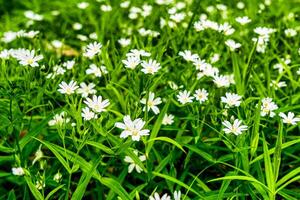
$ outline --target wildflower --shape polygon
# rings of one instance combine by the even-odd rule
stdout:
[[[86,9],[89,5],[89,3],[87,2],[81,2],[77,4],[77,7],[80,9]]]
[[[73,60],[69,60],[71,61],[67,61],[63,63],[63,66],[68,69],[72,69],[75,64],[75,61]]]
[[[43,16],[33,12],[34,11],[28,10],[30,11],[25,11],[24,14],[26,18],[36,21],[42,21],[43,20]]]
[[[40,179],[41,180],[37,180],[36,183],[35,187],[39,190],[43,190],[41,189],[45,188],[45,182],[44,181]]]
[[[148,99],[144,98],[140,101],[141,103],[145,105],[147,104],[148,105],[144,107],[143,110],[144,111],[145,111],[147,106],[147,111],[151,110],[150,109],[155,113],[153,114],[158,114],[160,112],[158,107],[156,106],[160,104],[161,104],[161,99],[160,97],[156,98],[155,99],[155,94],[153,92],[149,92]]]
[[[207,90],[203,89],[198,89],[197,91],[196,89],[194,96],[197,101],[199,101],[200,104],[204,102],[208,99],[208,94]]]
[[[59,171],[54,175],[53,180],[58,183],[61,181],[62,175]]]
[[[96,92],[95,88],[94,90],[95,84],[93,83],[89,83],[88,86],[85,82],[81,82],[83,83],[80,83],[80,88],[77,89],[77,93],[82,94],[80,95],[84,98],[88,97],[88,95],[93,94],[97,93]]]
[[[174,191],[174,200],[180,200],[181,198],[181,192],[179,189],[178,191]]]
[[[190,61],[194,62],[200,57],[196,54],[191,54],[193,53],[189,50],[184,50],[186,51],[181,51],[179,52],[179,56],[182,56],[186,61]]]
[[[23,176],[25,173],[24,169],[21,167],[13,167],[12,170],[12,174],[18,176]]]
[[[232,107],[234,106],[236,107],[240,106],[241,100],[242,97],[236,94],[232,93],[226,92],[225,97],[221,97],[221,100],[222,102],[228,104],[226,105],[227,109],[228,107]]]
[[[126,138],[129,136],[131,136],[133,141],[139,141],[141,136],[148,136],[150,131],[147,129],[143,129],[145,123],[146,122],[139,118],[132,121],[129,115],[125,115],[123,119],[124,123],[120,123],[120,122],[115,123],[115,126],[123,130],[120,136],[122,138]]]
[[[177,96],[179,102],[184,105],[184,104],[189,103],[191,103],[194,97],[190,96],[190,92],[189,92],[186,90],[182,91],[181,90]]]
[[[251,22],[251,20],[248,16],[244,16],[242,17],[237,17],[235,20],[242,25],[243,25],[247,24]]]
[[[146,74],[152,74],[152,75],[156,73],[156,71],[157,73],[159,69],[161,69],[160,63],[159,63],[155,60],[150,59],[149,61],[144,61],[141,63],[142,67],[143,67],[141,71],[145,73]]]
[[[82,111],[81,116],[82,116],[84,120],[88,121],[92,119],[96,119],[97,117],[98,116],[87,107],[83,108]]]
[[[172,119],[174,119],[174,115],[169,114],[171,115],[165,114],[163,119],[162,122],[163,125],[169,125],[173,124],[174,120]]]
[[[243,133],[241,132],[248,130],[248,126],[244,125],[242,125],[242,121],[238,120],[240,119],[235,119],[232,125],[229,121],[224,120],[226,121],[222,122],[222,124],[226,127],[222,129],[224,130],[223,131],[227,134],[232,133],[236,135],[239,135]]]
[[[106,109],[105,108],[110,105],[110,103],[108,99],[104,100],[103,100],[102,96],[99,96],[93,95],[92,99],[90,98],[86,98],[86,100],[84,102],[87,106],[93,110],[94,112],[99,113],[106,111]]]
[[[124,161],[130,164],[128,168],[128,173],[131,173],[133,170],[134,169],[139,173],[144,170],[137,164],[135,162],[130,156],[125,156],[125,157]],[[145,161],[146,160],[146,156],[144,155],[142,155],[138,157],[141,162]],[[138,151],[136,150],[132,151],[134,152],[134,154],[138,156]]]
[[[151,54],[150,53],[145,51],[146,50],[131,49],[133,50],[129,50],[131,51],[125,55],[128,57],[133,56],[138,58],[143,57],[149,57]]]
[[[69,123],[70,122],[70,118],[68,118],[67,119],[66,114],[65,112],[61,112],[61,113],[54,115],[53,119],[48,122],[49,127],[50,126],[61,125],[65,123]]]
[[[74,93],[77,88],[78,88],[77,83],[76,81],[71,80],[68,85],[66,82],[62,81],[59,85],[60,89],[58,89],[59,92],[63,94],[70,95]]]
[[[109,5],[101,5],[100,9],[104,12],[110,12],[112,9],[113,8]]]
[[[97,77],[102,77],[103,74],[107,74],[108,72],[105,66],[101,65],[103,66],[97,67],[95,64],[91,64],[87,70],[86,69],[86,74],[92,74]]]
[[[273,111],[279,108],[278,107],[273,101],[272,103],[272,98],[264,98],[263,100],[262,98],[261,112],[261,116],[265,116],[269,114],[270,117],[274,117],[275,115],[275,113]]]
[[[37,62],[42,59],[43,59],[43,56],[41,55],[35,56],[35,51],[33,50],[29,51],[31,50],[26,50],[22,52],[19,53],[21,54],[14,54],[16,55],[15,58],[20,61],[19,62],[20,64],[25,66],[30,65],[32,67],[36,67],[40,65]]]
[[[128,58],[127,56],[127,60],[122,60],[123,64],[125,64],[125,67],[130,69],[134,69],[140,64],[140,60],[139,57],[131,56],[129,56]]]
[[[40,144],[39,148],[35,153],[35,157],[32,163],[34,165],[35,162],[41,159],[44,155],[41,149],[41,145]]]
[[[161,198],[157,192],[156,193],[155,191],[154,196],[150,196],[149,199],[150,200],[171,200],[171,198],[168,194],[164,194]]]
[[[297,35],[297,31],[294,29],[286,29],[284,32],[287,37],[293,37]]]
[[[129,46],[131,44],[131,40],[129,39],[124,38],[120,38],[118,41],[119,44],[123,47]]]
[[[84,52],[83,56],[90,58],[94,58],[93,57],[101,52],[102,44],[97,42],[92,43],[88,44],[85,48],[85,52]]]
[[[227,36],[233,34],[235,31],[234,27],[233,29],[232,27],[228,22],[224,22],[226,23],[219,25],[218,31],[221,32],[225,33],[223,34]]]
[[[216,87],[228,87],[230,86],[230,82],[228,78],[229,77],[227,77],[223,75],[216,75],[218,76],[214,76],[214,81],[213,79],[214,83],[218,86]]]
[[[229,39],[225,41],[225,44],[229,47],[230,51],[234,51],[242,46],[241,45],[240,43],[237,43],[233,40]]]
[[[285,81],[281,81],[277,82],[276,80],[272,80],[270,84],[271,87],[272,85],[275,89],[276,90],[280,89],[278,88],[286,87],[287,85]]]
[[[81,30],[82,28],[82,24],[77,22],[78,23],[74,23],[72,26],[74,30]]]
[[[282,119],[284,121],[282,122],[290,125],[296,125],[300,120],[300,118],[299,117],[295,117],[295,114],[292,112],[288,112],[288,115],[287,115],[284,113],[280,112],[279,115]]]

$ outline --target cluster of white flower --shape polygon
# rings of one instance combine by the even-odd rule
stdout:
[[[161,17],[160,20],[160,28],[165,28],[163,27],[167,26],[170,28],[175,28],[180,24],[182,24],[183,27],[187,27],[188,24],[185,22],[184,21],[187,14],[182,10],[186,7],[186,3],[184,2],[178,2],[177,4],[172,7],[168,9],[168,15],[170,15],[166,18]],[[193,13],[187,13],[190,15]]]
[[[256,47],[256,51],[260,53],[265,53],[269,40],[271,34],[275,32],[276,30],[271,28],[263,27],[258,27],[254,29],[254,31],[257,35],[258,33],[258,38],[253,38],[252,40],[256,43],[257,43]]]
[[[9,43],[13,41],[18,38],[33,38],[39,34],[39,31],[36,31],[32,30],[28,32],[25,31],[25,30],[21,30],[16,32],[12,31],[8,31],[3,33],[3,38],[2,36],[1,41],[5,43]]]
[[[57,65],[53,66],[53,72],[47,74],[46,78],[51,79],[49,78],[54,79],[56,76],[66,74],[64,73],[68,70],[74,69],[73,68],[75,64],[75,61],[74,60],[70,60],[65,62],[64,61],[61,65]]]
[[[151,59],[147,60],[149,61],[141,60],[141,57],[147,57],[151,56],[151,54],[143,50],[132,49],[129,53],[126,54],[126,60],[122,60],[123,64],[125,64],[125,68],[134,69],[135,69],[140,63],[142,67],[141,71],[146,74],[152,74],[152,75],[158,72],[161,68],[160,63],[159,63],[155,60]]]
[[[70,118],[66,117],[66,113],[65,112],[61,112],[61,113],[54,115],[53,119],[51,119],[48,123],[49,126],[57,126],[55,125],[62,126],[60,125],[68,124],[70,122]]]
[[[14,58],[18,60],[20,65],[27,66],[35,67],[39,66],[38,61],[41,61],[39,60],[43,59],[43,55],[35,55],[35,50],[31,50],[20,48],[18,49],[8,49],[10,50],[5,49],[0,52],[0,58],[5,59],[9,59],[10,57]]]

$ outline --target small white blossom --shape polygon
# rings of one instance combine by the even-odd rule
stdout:
[[[184,105],[184,104],[189,103],[191,103],[194,97],[192,96],[190,96],[190,92],[186,90],[182,91],[181,90],[177,96],[179,102]]]
[[[148,61],[142,61],[141,66],[143,67],[141,71],[145,73],[146,74],[152,74],[152,75],[158,72],[159,69],[161,69],[160,63],[159,63],[155,60],[151,59]]]
[[[241,102],[241,99],[242,97],[236,94],[232,93],[226,92],[225,97],[221,97],[221,101],[222,103],[226,103],[226,107],[228,108],[229,107],[239,107]]]
[[[95,43],[91,43],[86,46],[85,49],[83,56],[90,58],[94,58],[93,57],[101,52],[102,44],[97,42],[93,42]]]
[[[85,99],[84,103],[95,112],[98,113],[105,112],[106,110],[106,106],[107,108],[110,104],[109,100],[107,99],[105,100],[101,97],[103,96],[99,96],[93,95],[92,99],[90,98],[86,98],[86,101]]]
[[[169,114],[171,115],[165,114],[163,119],[162,122],[163,125],[169,125],[173,124],[174,120],[174,115]]]
[[[74,93],[78,87],[77,82],[72,80],[71,80],[68,85],[66,82],[62,81],[59,85],[60,89],[57,90],[62,94],[70,95]]]
[[[160,111],[158,107],[156,106],[162,103],[161,99],[160,97],[156,98],[155,99],[155,94],[153,92],[149,92],[148,99],[146,99],[146,97],[141,100],[140,102],[145,105],[143,109],[143,111],[145,111],[147,106],[147,111],[149,111],[151,109],[154,113],[155,114],[157,115]]]
[[[272,98],[268,98],[270,97],[262,99],[261,112],[261,116],[264,116],[269,115],[270,117],[274,117],[275,115],[275,113],[273,111],[279,108],[278,107],[273,101],[272,103]]]
[[[95,94],[96,92],[95,88],[94,90],[95,84],[93,83],[89,83],[88,86],[85,82],[81,82],[83,83],[80,83],[80,88],[77,89],[77,93],[81,94],[82,97],[85,98],[89,96],[91,94]]]
[[[143,171],[143,169],[137,164],[135,162],[130,156],[125,156],[125,157],[124,161],[130,164],[128,168],[128,173],[131,173],[134,169],[139,173]],[[146,156],[144,155],[142,155],[138,157],[141,162],[142,162],[146,160]],[[138,151],[136,150],[132,151],[134,152],[134,154],[138,156]]]
[[[195,92],[194,96],[196,100],[200,102],[200,104],[206,101],[207,101],[208,97],[208,93],[207,90],[203,89],[197,89]]]
[[[296,125],[300,120],[300,118],[299,117],[295,117],[295,114],[292,112],[288,112],[287,116],[286,114],[281,112],[280,114],[279,112],[279,115],[282,119],[284,124],[285,123],[291,125]]]
[[[248,126],[244,125],[242,125],[242,121],[238,120],[240,119],[235,119],[232,125],[229,121],[224,120],[226,121],[222,122],[222,124],[226,127],[222,129],[224,130],[223,131],[227,134],[232,133],[236,135],[239,135],[243,133],[241,132],[248,130]]]
[[[25,173],[24,169],[21,167],[13,167],[12,170],[12,174],[18,176],[23,176]]]
[[[123,119],[124,123],[119,122],[115,123],[115,126],[123,130],[120,136],[122,138],[126,138],[129,136],[131,136],[133,141],[139,141],[141,136],[145,136],[149,135],[150,130],[146,129],[143,129],[144,125],[145,125],[145,121],[144,121],[140,118],[138,118],[133,121],[131,119],[129,115],[125,115]]]

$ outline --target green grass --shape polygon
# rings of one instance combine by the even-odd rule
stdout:
[[[300,199],[299,181],[300,177],[300,123],[287,124],[278,113],[294,112],[296,118],[300,112],[300,17],[300,0],[272,0],[270,5],[264,0],[244,0],[244,9],[237,8],[238,1],[204,0],[175,1],[168,5],[159,5],[154,1],[130,0],[128,9],[120,6],[123,1],[86,0],[90,5],[84,9],[78,8],[79,0],[34,0],[10,1],[0,0],[0,39],[9,31],[40,31],[34,38],[21,36],[7,42],[0,40],[0,199],[72,199],[139,200],[148,199],[156,193],[162,197],[166,193],[172,198],[175,191],[181,191],[181,199],[202,199],[206,200],[225,199],[289,199]],[[86,120],[82,116],[82,109],[87,107],[86,99],[77,92],[67,96],[58,91],[62,82],[70,83],[71,79],[79,83],[94,83],[96,95],[110,103],[106,110],[99,112],[97,119]],[[191,61],[185,60],[179,53],[188,50],[219,71],[219,75],[232,75],[231,82],[228,87],[218,87],[213,77],[206,74],[201,79],[197,78],[199,71]],[[162,68],[152,74],[145,74],[141,63],[134,69],[126,68],[123,61],[132,49],[144,50],[150,53],[149,57],[141,56],[141,61],[156,60]],[[116,126],[116,122],[122,122],[127,114],[133,121],[139,118],[145,122],[143,129],[149,130],[149,136],[141,136],[140,141],[134,141],[131,137],[121,138],[122,130]],[[21,58],[11,53],[7,59],[2,56],[5,51],[19,48],[35,50],[35,55],[43,55],[37,67],[25,66],[20,63]],[[227,35],[212,28],[197,31],[194,26],[205,15],[210,20],[220,25],[227,22],[235,29],[234,33]],[[177,100],[179,92],[186,90],[193,96],[197,89],[205,89],[208,93],[208,99],[201,103],[195,99],[191,102],[184,104]],[[276,32],[270,33],[263,53],[259,52],[260,42],[251,40],[259,36],[254,30],[258,27],[274,28]],[[224,121],[232,122],[237,118],[248,128],[241,134],[226,133]],[[263,98],[271,97],[277,107],[274,117],[262,115]],[[93,42],[102,43],[101,51],[92,58],[84,57],[84,47]],[[229,92],[242,96],[240,105],[230,107],[220,100]],[[158,115],[142,103],[141,99],[151,100],[151,91],[160,99]],[[173,22],[170,9],[179,2],[185,2],[185,6],[173,12],[186,14],[181,22]],[[143,9],[143,4],[152,5],[152,10],[143,17],[140,13],[132,20],[132,7]],[[100,69],[101,78],[85,72],[93,64],[106,67]],[[33,21],[24,16],[24,12],[29,10],[43,16],[42,20]],[[61,125],[49,125],[54,118],[63,112],[65,117]],[[225,42],[231,39],[242,45],[232,52]],[[158,36],[144,36],[138,31],[142,28],[158,32]],[[252,21],[245,25],[238,24],[236,17],[248,16]],[[65,72],[49,78],[58,66],[64,68]],[[167,113],[174,116],[173,122],[166,125],[164,118]],[[117,41],[121,38],[131,39],[131,44],[123,46]],[[73,69],[66,69],[64,63],[72,60],[76,61]],[[298,33],[293,37],[288,37],[285,32],[289,27]],[[21,167],[24,173],[19,176],[12,173],[13,168]],[[104,5],[111,5],[112,11],[105,12],[99,8]],[[40,146],[43,156],[33,163]],[[274,87],[274,82],[286,82],[286,87]],[[54,47],[53,40],[62,41],[62,47]],[[80,23],[83,27],[78,30],[73,29],[74,23]],[[58,182],[53,179],[58,173],[62,175]],[[212,59],[217,53],[220,58],[216,62]],[[162,18],[168,23],[161,28]],[[276,63],[283,70],[274,69]],[[176,23],[175,29],[167,22]],[[131,157],[131,163],[125,162],[126,158]],[[135,167],[129,174],[130,165]],[[91,32],[97,37],[91,38]],[[145,154],[146,160],[140,158]]]

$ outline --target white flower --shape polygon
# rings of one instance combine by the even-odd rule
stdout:
[[[222,129],[224,130],[223,131],[227,134],[232,133],[236,135],[238,135],[242,134],[242,132],[247,130],[248,128],[248,126],[244,125],[242,125],[242,121],[238,120],[240,119],[235,119],[232,125],[229,121],[224,120],[226,121],[222,122],[222,124],[226,127]]]
[[[86,98],[86,100],[84,102],[87,106],[93,110],[94,112],[99,113],[106,111],[106,109],[105,108],[110,105],[110,103],[108,99],[104,100],[103,100],[102,96],[99,96],[93,95],[92,99],[90,98]]]
[[[112,9],[113,8],[109,5],[101,5],[100,9],[104,12],[110,12]]]
[[[67,61],[63,63],[63,66],[68,69],[72,69],[75,64],[75,61],[73,60],[69,60],[71,61]]]
[[[48,122],[48,124],[49,126],[62,125],[65,123],[69,123],[70,122],[70,118],[66,118],[66,116],[65,112],[62,112],[59,114],[54,115],[53,119]]]
[[[297,31],[294,29],[286,29],[284,32],[287,37],[293,37],[297,35]]]
[[[214,81],[213,79],[214,83],[218,86],[216,87],[228,87],[230,86],[230,82],[228,78],[228,77],[221,75],[219,76],[214,76]]]
[[[238,107],[240,106],[241,100],[242,97],[236,94],[232,93],[226,92],[225,97],[221,97],[221,101],[222,103],[226,103],[227,105],[226,104],[227,109],[229,107],[234,107],[232,106]]]
[[[83,83],[80,83],[80,88],[77,89],[77,93],[82,94],[80,95],[84,98],[88,97],[88,95],[93,94],[97,93],[96,92],[95,88],[94,90],[95,84],[93,83],[89,83],[88,86],[85,82],[81,82]]]
[[[181,192],[179,189],[178,191],[174,191],[174,200],[180,200],[181,198]]]
[[[24,169],[21,167],[13,167],[12,170],[12,174],[18,176],[23,176],[25,173]]]
[[[54,175],[53,180],[58,183],[59,183],[62,177],[62,175],[59,171]]]
[[[242,46],[241,45],[240,43],[237,43],[233,40],[229,39],[225,41],[225,44],[229,47],[230,51],[234,51]]]
[[[186,90],[182,91],[181,90],[177,96],[179,102],[184,105],[184,104],[189,103],[191,103],[194,97],[190,96],[190,92],[189,92]]]
[[[40,65],[37,62],[42,59],[43,59],[43,56],[41,55],[35,56],[35,51],[33,50],[29,51],[31,50],[26,50],[22,51],[16,54],[13,55],[15,55],[14,57],[18,60],[20,64],[25,66],[30,65],[32,67],[36,67]]]
[[[36,183],[35,187],[39,190],[43,190],[41,189],[45,188],[45,182],[44,181],[40,179],[41,180],[37,180]]]
[[[140,63],[140,58],[135,56],[131,56],[127,57],[127,60],[122,60],[123,64],[125,64],[125,67],[131,69],[135,69]]]
[[[283,119],[283,123],[289,124],[292,125],[296,125],[300,120],[300,118],[299,117],[295,117],[295,114],[292,112],[288,112],[288,115],[285,115],[287,114],[281,112],[280,114],[279,112],[279,116]]]
[[[82,111],[81,115],[84,119],[84,120],[88,121],[92,119],[96,119],[97,117],[98,116],[87,107],[83,108]]]
[[[86,74],[92,74],[96,76],[97,77],[101,77],[103,74],[107,74],[108,72],[105,66],[101,65],[103,66],[98,67],[94,64],[91,64],[87,70],[86,69]]]
[[[248,16],[244,16],[242,17],[237,17],[235,20],[242,25],[243,25],[247,24],[251,22],[251,20]]]
[[[275,113],[273,111],[279,108],[278,107],[273,101],[272,103],[272,98],[264,98],[263,100],[262,98],[261,112],[261,116],[265,116],[269,114],[270,117],[274,117],[275,115]]]
[[[189,50],[184,50],[186,51],[181,51],[179,52],[179,56],[183,57],[186,61],[189,61],[196,62],[196,60],[200,57],[196,54],[191,54],[193,53]]]
[[[171,198],[168,194],[164,194],[161,198],[157,192],[156,193],[155,191],[154,196],[150,196],[149,199],[150,200],[171,200]]]
[[[90,58],[94,58],[93,57],[101,52],[102,44],[97,42],[92,43],[88,44],[85,48],[85,52],[84,52],[83,56]]]
[[[77,88],[78,88],[77,83],[76,81],[71,80],[68,85],[66,82],[62,81],[59,85],[60,89],[58,89],[59,92],[63,94],[70,95],[74,93]]]
[[[227,22],[223,23],[225,24],[220,24],[218,30],[219,32],[223,32],[225,36],[226,35],[227,36],[233,34],[235,31],[234,27],[233,29],[232,26]]]
[[[160,63],[159,63],[155,60],[150,59],[149,61],[142,61],[141,66],[142,64],[142,68],[143,67],[141,71],[145,73],[146,74],[156,74],[154,73],[158,72],[159,69],[161,69]]]
[[[135,163],[133,159],[129,156],[125,156],[125,157],[124,161],[131,164],[129,165],[128,169],[128,173],[131,173],[133,170],[134,168],[139,174],[142,170],[143,172],[143,170],[139,165]],[[146,160],[146,156],[144,155],[142,155],[138,157],[141,162],[145,161]],[[133,151],[135,155],[138,155],[138,151],[136,150]]]
[[[276,91],[277,90],[280,88],[288,86],[287,85],[285,81],[281,81],[277,82],[276,80],[272,80],[270,84],[270,86],[274,87]]]
[[[153,114],[158,114],[160,112],[158,107],[156,106],[160,104],[161,104],[161,99],[160,97],[156,98],[155,99],[155,94],[153,92],[149,92],[148,99],[147,101],[146,97],[141,100],[140,102],[145,105],[147,104],[147,106],[146,106],[144,106],[143,111],[145,111],[147,107],[147,111],[151,110],[150,109],[155,113]]]
[[[87,2],[81,2],[77,4],[77,7],[80,9],[86,9],[89,5],[89,3]]]
[[[81,30],[82,28],[82,24],[77,22],[75,23],[74,23],[72,27],[73,27],[74,30]]]
[[[163,119],[162,122],[163,125],[169,125],[173,124],[174,120],[174,115],[169,114],[171,115],[165,114]]]
[[[118,41],[119,44],[123,47],[129,46],[131,43],[131,39],[127,38],[129,39],[125,38],[120,38]]]
[[[128,57],[133,56],[138,58],[143,57],[149,57],[151,54],[150,53],[145,51],[146,50],[131,49],[133,50],[129,50],[131,51],[125,55]]]
[[[196,100],[200,102],[201,103],[205,102],[208,98],[208,94],[207,90],[203,89],[197,89],[195,92],[194,96]]]
[[[124,123],[120,123],[120,122],[115,123],[115,126],[123,130],[120,136],[122,138],[126,138],[129,136],[131,136],[133,141],[139,141],[141,136],[145,136],[150,134],[148,133],[151,132],[147,129],[143,129],[143,128],[145,124],[145,120],[144,122],[141,118],[135,119],[133,122],[128,114],[123,118]]]
[[[33,11],[29,10],[30,11],[25,11],[24,14],[26,18],[36,21],[39,21],[43,20],[43,16],[35,13]]]
[[[32,160],[32,164],[33,166],[35,162],[41,159],[44,155],[41,149],[41,145],[40,144],[39,148],[35,153],[35,157],[33,161]]]

